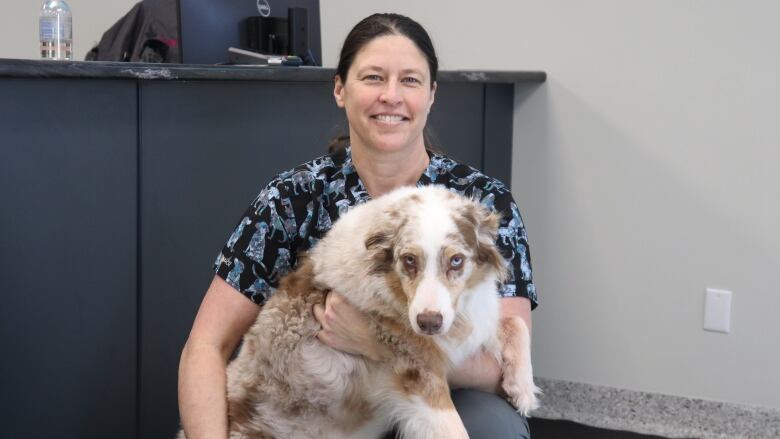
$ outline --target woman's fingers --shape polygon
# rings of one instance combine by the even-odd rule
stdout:
[[[314,317],[320,324],[322,328],[317,334],[318,339],[332,348],[351,354],[372,354],[374,340],[371,338],[366,315],[341,295],[331,292],[326,296],[325,305],[319,304],[313,306]]]
[[[313,313],[315,318],[322,328],[323,326],[324,328],[324,321],[325,307],[321,304],[315,304],[313,307]]]

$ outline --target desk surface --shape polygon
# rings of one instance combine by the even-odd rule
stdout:
[[[0,77],[33,78],[86,78],[109,79],[170,80],[248,80],[302,82],[331,82],[335,74],[335,69],[316,67],[280,67],[233,65],[200,65],[78,61],[56,61],[40,60],[0,59]],[[546,73],[542,71],[439,71],[438,82],[514,83],[543,83],[546,79]]]

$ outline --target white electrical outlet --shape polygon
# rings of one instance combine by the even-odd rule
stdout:
[[[728,333],[730,332],[732,292],[730,291],[707,288],[705,298],[705,305],[703,329],[709,331]]]

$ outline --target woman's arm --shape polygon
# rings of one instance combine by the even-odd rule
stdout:
[[[448,378],[451,388],[469,388],[497,394],[501,393],[501,367],[492,355],[482,352],[473,356],[451,372]],[[501,301],[501,318],[519,316],[524,320],[530,332],[531,328],[531,301],[524,297],[503,297]]]
[[[188,339],[182,352],[179,368],[179,408],[182,425],[188,439],[211,438],[228,438],[228,429],[226,379],[226,365],[233,351],[241,338],[255,320],[261,308],[238,292],[220,277],[215,276],[200,306]]]

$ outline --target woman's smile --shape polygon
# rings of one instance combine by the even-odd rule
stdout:
[[[409,121],[409,118],[402,115],[397,114],[385,113],[370,116],[370,118],[374,120],[383,125],[395,126],[405,122]]]

